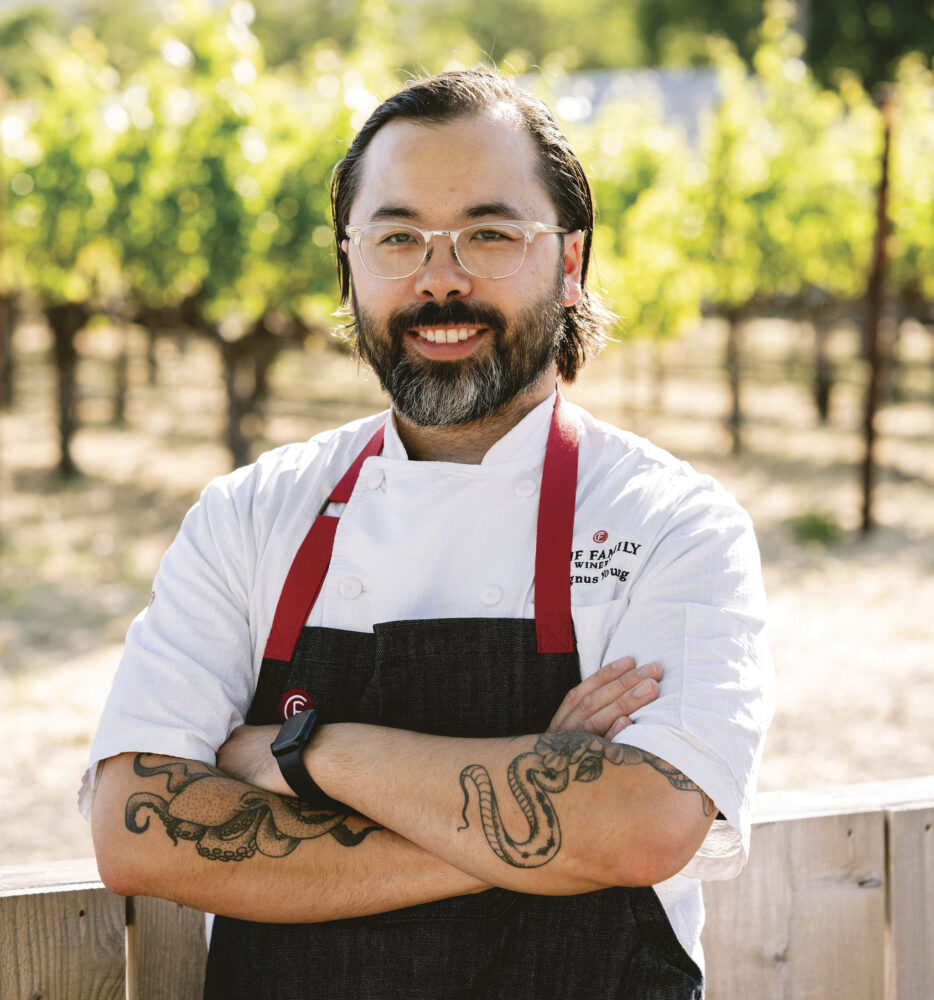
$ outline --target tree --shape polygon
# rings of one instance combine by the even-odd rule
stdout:
[[[32,39],[41,34],[50,35],[63,33],[61,12],[51,5],[37,5],[15,10],[0,19],[0,75],[4,79],[5,87],[15,94],[27,94],[44,85],[46,81],[41,67],[37,62]]]
[[[372,92],[385,56],[371,47],[344,58],[329,41],[312,48],[301,70],[289,67],[269,72],[252,26],[252,6],[238,2],[220,16],[205,3],[189,2],[185,18],[162,26],[156,37],[160,55],[150,58],[122,92],[124,109],[149,107],[150,136],[128,127],[115,164],[118,210],[111,236],[125,282],[125,293],[138,315],[154,324],[167,311],[217,344],[223,361],[228,399],[228,444],[235,466],[250,460],[250,440],[270,363],[290,336],[295,343],[311,331],[324,329],[333,305],[334,275],[328,179],[332,168],[344,151],[346,138],[378,101]]]
[[[56,368],[60,452],[58,471],[66,477],[77,473],[70,446],[77,427],[76,335],[84,326],[98,302],[110,293],[117,271],[106,239],[113,200],[102,163],[106,163],[113,147],[113,132],[104,126],[108,96],[117,75],[88,29],[75,29],[68,44],[49,35],[37,36],[35,46],[45,85],[35,99],[11,102],[0,121],[4,162],[0,174],[9,179],[6,240],[0,272],[19,289],[34,294],[42,307],[53,335]]]
[[[934,71],[919,54],[905,56],[897,70],[894,96],[897,101],[893,142],[890,214],[892,222],[892,285],[906,311],[929,319],[934,298],[934,117],[929,98],[934,89]]]
[[[934,53],[934,9],[914,0],[835,0],[833,3],[810,3],[807,58],[818,79],[826,83],[832,82],[840,70],[847,70],[857,75],[869,90],[881,82],[894,80],[898,61],[907,53],[916,51],[930,58]]]
[[[688,142],[680,128],[664,123],[660,96],[654,98],[648,93],[638,99],[615,99],[603,104],[597,117],[582,127],[569,124],[572,141],[589,172],[598,209],[598,223],[595,235],[595,260],[600,278],[611,291],[613,304],[620,316],[620,329],[624,336],[664,339],[675,335],[700,315],[700,288],[696,273],[686,258],[684,232],[691,227],[691,219],[685,216],[686,189],[691,179]]]
[[[687,251],[701,274],[704,299],[728,321],[726,362],[732,401],[728,421],[734,453],[742,448],[741,364],[743,323],[751,312],[771,300],[792,301],[814,287],[833,297],[851,297],[860,286],[868,259],[873,223],[867,188],[873,173],[871,157],[877,138],[878,121],[868,102],[847,104],[834,93],[819,89],[800,57],[803,43],[781,16],[770,16],[762,25],[762,41],[753,58],[758,75],[750,77],[735,52],[722,42],[715,47],[722,100],[705,127],[698,173],[706,172],[707,180],[696,188],[690,210],[701,221]]]
[[[750,63],[758,43],[758,31],[762,18],[762,0],[720,0],[716,3],[692,0],[653,0],[638,4],[637,26],[646,48],[646,60],[650,65],[671,64],[677,65],[707,63],[710,57],[709,36],[714,35],[727,39],[743,59]]]

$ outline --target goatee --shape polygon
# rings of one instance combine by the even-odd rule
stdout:
[[[363,360],[373,369],[398,411],[416,425],[427,427],[448,427],[485,419],[536,384],[556,357],[564,332],[563,283],[559,283],[538,301],[522,309],[510,324],[496,307],[457,300],[441,305],[429,302],[392,314],[385,331],[353,297],[358,350]],[[405,339],[411,329],[450,325],[487,327],[486,336],[493,340],[493,350],[481,349],[483,357],[434,362],[405,347]]]

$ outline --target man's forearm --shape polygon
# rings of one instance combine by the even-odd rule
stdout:
[[[273,922],[309,922],[364,915],[482,890],[487,886],[395,833],[361,816],[327,812],[315,813],[292,800],[245,784],[201,763],[143,754],[125,754],[106,761],[95,795],[91,824],[102,878],[111,889],[126,894],[148,894],[172,899],[195,908],[242,918]]]
[[[114,891],[162,896],[205,910],[264,921],[317,921],[369,914],[482,890],[489,885],[390,828],[383,828],[359,815],[313,817],[290,796],[269,748],[278,726],[242,726],[218,751],[219,770],[199,763],[145,754],[124,754],[106,761],[94,798],[92,827],[101,875]],[[549,726],[549,733],[586,731],[612,736],[630,723],[629,715],[655,698],[662,669],[656,662],[636,668],[631,657],[610,663],[569,691]],[[394,765],[391,785],[375,782],[370,792],[378,802],[390,793],[399,771]]]
[[[609,885],[649,885],[675,874],[690,859],[708,831],[716,809],[699,788],[677,770],[651,754],[587,734],[567,732],[489,740],[447,738],[359,724],[336,724],[322,727],[306,752],[306,763],[315,780],[328,793],[480,880],[522,892],[557,894],[587,891]]]

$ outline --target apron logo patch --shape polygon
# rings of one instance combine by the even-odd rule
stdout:
[[[599,530],[594,533],[593,538],[594,542],[599,544],[604,542],[609,538],[608,533],[604,530]]]
[[[283,722],[293,716],[314,706],[313,700],[308,692],[299,688],[293,688],[285,692],[282,696],[279,703],[279,716]]]

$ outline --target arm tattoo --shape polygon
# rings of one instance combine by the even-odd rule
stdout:
[[[134,772],[141,777],[167,776],[167,798],[149,791],[132,794],[125,806],[125,825],[132,833],[144,833],[150,826],[150,817],[138,818],[142,810],[151,810],[163,823],[168,835],[177,846],[179,839],[194,841],[199,855],[210,860],[242,861],[258,852],[269,857],[282,857],[292,852],[302,840],[314,839],[329,834],[345,847],[356,847],[371,832],[381,828],[348,811],[316,810],[299,802],[245,784],[206,764],[179,761],[150,767],[144,763],[145,753],[134,758]]]
[[[602,775],[604,761],[617,765],[647,764],[662,774],[675,789],[700,794],[704,816],[714,815],[714,804],[693,781],[661,759],[643,750],[583,733],[545,733],[538,738],[533,751],[519,754],[509,765],[507,774],[509,786],[529,825],[529,837],[521,842],[510,837],[503,826],[498,803],[487,768],[480,764],[467,765],[459,775],[464,797],[461,831],[468,827],[469,781],[477,789],[483,830],[490,847],[501,860],[515,867],[534,868],[548,863],[559,852],[561,834],[556,812],[550,796],[567,788],[570,780],[588,782],[598,779]]]

